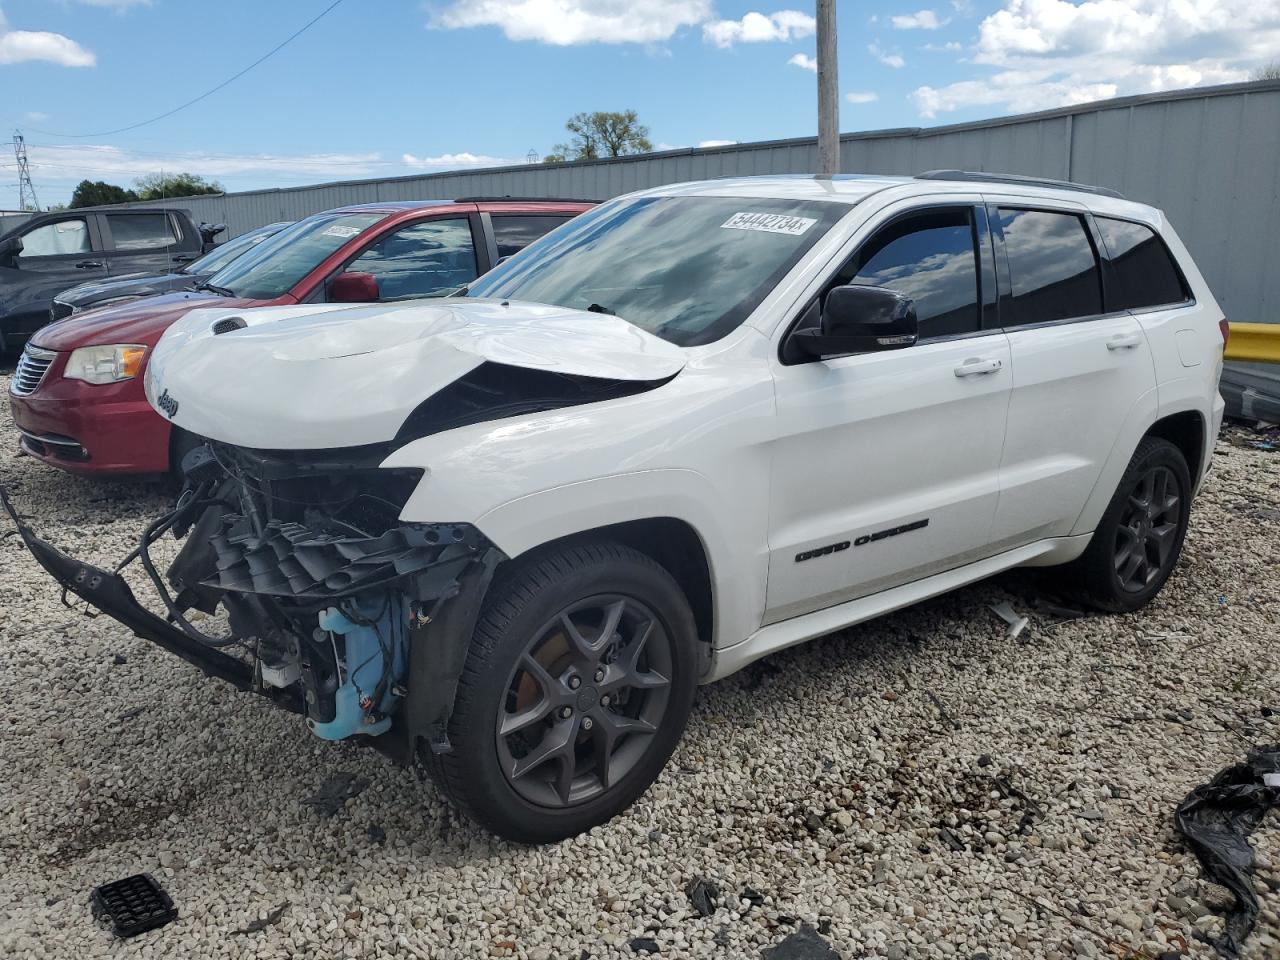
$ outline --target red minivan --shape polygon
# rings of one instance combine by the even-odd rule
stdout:
[[[166,474],[182,454],[182,438],[146,401],[142,383],[148,355],[166,329],[193,308],[215,306],[246,307],[331,302],[373,302],[428,296],[467,284],[501,260],[593,205],[587,201],[527,200],[470,198],[457,201],[390,202],[342,207],[300,220],[233,262],[192,292],[173,293],[82,313],[39,329],[26,345],[10,384],[10,403],[23,451],[60,468],[88,475]]]

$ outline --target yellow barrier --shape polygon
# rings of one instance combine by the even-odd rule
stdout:
[[[1229,323],[1230,334],[1225,354],[1226,359],[1243,361],[1280,363],[1280,324],[1256,323]]]

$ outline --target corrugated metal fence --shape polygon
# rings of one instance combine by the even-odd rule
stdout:
[[[1280,321],[1280,271],[1273,262],[1280,247],[1280,81],[1263,81],[1132,97],[995,120],[932,128],[911,128],[842,135],[842,171],[908,175],[935,168],[958,168],[1069,179],[1115,188],[1131,198],[1165,209],[1232,321]],[[703,149],[687,149],[611,160],[519,166],[388,179],[355,181],[182,199],[198,219],[228,223],[228,236],[274,221],[295,219],[338,205],[396,199],[448,199],[463,196],[551,196],[600,199],[667,183],[726,176],[812,172],[816,162],[815,139],[794,139]]]

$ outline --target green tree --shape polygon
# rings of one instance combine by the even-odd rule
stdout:
[[[1252,81],[1271,80],[1280,80],[1280,61],[1271,61],[1254,71],[1250,78]]]
[[[188,172],[168,175],[157,173],[138,178],[135,182],[138,200],[150,200],[224,193],[222,184]]]
[[[569,143],[556,145],[546,161],[553,162],[550,158],[577,160],[597,159],[649,152],[654,148],[648,138],[648,128],[639,123],[636,111],[629,110],[622,112],[576,113],[566,124],[566,128],[573,136]]]
[[[90,181],[86,179],[81,181],[74,190],[69,207],[74,208],[107,204],[115,204],[137,200],[138,196],[134,191],[102,181]]]

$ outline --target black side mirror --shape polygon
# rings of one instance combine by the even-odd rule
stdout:
[[[797,330],[793,335],[796,344],[806,356],[821,358],[855,353],[904,348],[916,343],[918,332],[918,323],[912,300],[901,293],[882,287],[855,284],[835,287],[828,294],[822,309],[820,328]]]
[[[21,237],[17,236],[11,236],[0,241],[0,262],[8,264],[12,264],[16,259],[17,255],[23,250],[23,242]]]

